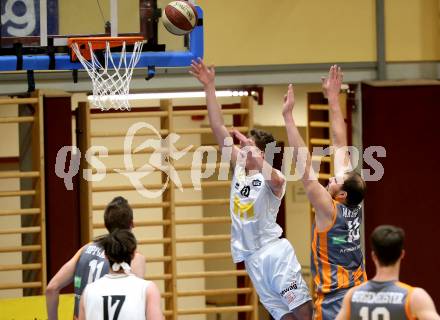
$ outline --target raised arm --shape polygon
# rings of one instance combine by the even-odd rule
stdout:
[[[207,67],[201,58],[197,61],[192,61],[190,73],[203,85],[206,96],[206,100],[208,111],[209,122],[214,135],[218,144],[221,148],[225,146],[225,139],[229,138],[232,142],[232,138],[225,125],[221,111],[221,107],[218,102],[216,97],[215,80],[215,70],[213,66]],[[232,149],[231,162],[235,165],[238,149],[237,147],[233,146]]]
[[[284,98],[283,115],[287,131],[289,146],[294,148],[294,158],[297,159],[296,164],[297,170],[303,171],[302,181],[306,191],[308,198],[315,210],[315,220],[318,231],[323,231],[329,226],[330,226],[333,220],[334,208],[333,199],[325,188],[319,183],[314,175],[311,165],[311,159],[310,154],[296,126],[292,113],[294,105],[294,96],[293,87],[290,83],[287,93]],[[305,155],[304,159],[302,159],[301,155]]]
[[[322,85],[324,96],[328,99],[330,114],[330,132],[332,140],[332,143],[336,150],[347,146],[348,142],[347,137],[347,130],[345,120],[340,107],[339,98],[343,78],[343,74],[340,67],[333,65],[330,69],[327,77],[322,78]],[[351,164],[348,152],[341,153],[345,158],[335,162],[343,165],[335,168],[338,174],[347,170],[351,170]]]
[[[58,320],[59,291],[73,282],[74,272],[75,274],[75,269],[83,248],[82,248],[66,263],[62,267],[51,280],[48,285],[46,291],[46,304],[48,316],[48,320]]]
[[[440,320],[440,316],[437,312],[433,301],[429,294],[422,288],[415,288],[411,296],[410,305],[410,309],[413,315],[416,319],[423,320]]]

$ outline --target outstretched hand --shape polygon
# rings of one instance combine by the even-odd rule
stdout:
[[[291,84],[289,84],[287,93],[284,96],[283,112],[282,110],[283,115],[291,115],[292,113],[295,101],[294,96],[293,85]]]
[[[199,80],[204,86],[207,86],[211,84],[214,84],[215,78],[215,71],[214,66],[206,66],[201,58],[198,58],[198,60],[192,60],[192,61],[189,73]]]
[[[232,129],[231,133],[239,142],[241,147],[250,146],[255,146],[255,141],[250,138],[247,137],[240,132],[236,129]]]
[[[341,89],[341,87],[343,79],[343,73],[340,67],[336,65],[332,65],[330,69],[327,77],[321,77],[323,92],[325,97],[329,99],[333,98],[337,98]]]

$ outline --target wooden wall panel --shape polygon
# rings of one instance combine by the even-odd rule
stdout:
[[[405,249],[406,253],[401,270],[401,281],[426,289],[438,305],[440,301],[440,294],[433,276],[440,267],[440,260],[436,249],[438,242],[437,229],[439,220],[438,213],[439,173],[439,153],[438,148],[440,109],[440,85],[381,86],[362,84],[363,114],[363,147],[378,145],[386,148],[386,158],[378,158],[384,167],[384,177],[379,182],[367,182],[367,192],[365,200],[365,229],[367,238],[367,270],[370,278],[374,276],[374,266],[370,256],[371,249],[369,237],[374,228],[381,224],[392,224],[404,228],[406,235]]]

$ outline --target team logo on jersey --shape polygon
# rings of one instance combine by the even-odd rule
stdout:
[[[331,236],[332,244],[336,245],[339,245],[347,243],[347,239],[346,241],[345,236],[333,236],[332,238]]]
[[[252,186],[261,186],[262,182],[261,180],[257,179],[256,179],[252,181]]]
[[[239,189],[239,184],[237,181],[235,184],[235,189]]]
[[[244,186],[240,192],[241,195],[245,197],[249,197],[250,192],[250,188],[249,186],[245,186],[245,188]]]

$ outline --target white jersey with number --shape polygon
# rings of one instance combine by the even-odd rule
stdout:
[[[284,183],[280,197],[275,196],[261,173],[256,174],[251,176],[247,176],[244,168],[237,163],[235,169],[231,187],[230,202],[230,213],[232,222],[231,229],[231,250],[234,263],[240,262],[246,259],[246,257],[265,245],[279,238],[282,233],[282,229],[276,222],[279,207],[285,191],[286,182]],[[280,176],[283,176],[281,172],[277,171]]]
[[[147,289],[151,282],[139,278],[132,274],[108,274],[100,279],[88,285],[85,289],[83,293],[84,304],[86,319],[95,320],[145,320],[146,298]]]

